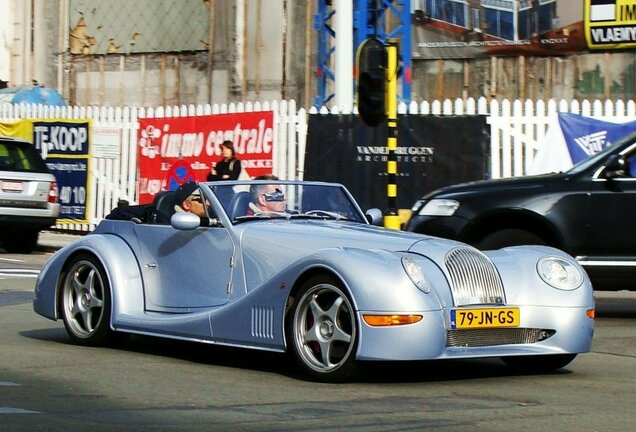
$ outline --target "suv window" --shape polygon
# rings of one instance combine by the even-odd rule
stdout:
[[[14,142],[0,141],[0,171],[34,172],[41,173],[47,173],[49,172],[45,163],[32,145],[27,143],[19,142]]]

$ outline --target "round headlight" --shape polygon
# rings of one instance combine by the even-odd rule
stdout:
[[[451,216],[455,213],[458,208],[460,204],[457,200],[443,199],[432,199],[425,204],[419,211],[419,215],[424,216]]]
[[[584,278],[581,270],[575,264],[560,257],[544,257],[537,263],[537,271],[543,281],[555,288],[563,290],[573,290],[579,287],[582,283]]]
[[[412,281],[417,287],[419,289],[425,293],[430,293],[431,289],[430,285],[423,272],[420,266],[410,257],[407,256],[402,258],[402,264],[405,271],[409,277]]]

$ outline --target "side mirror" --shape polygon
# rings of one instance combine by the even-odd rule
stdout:
[[[369,223],[376,226],[381,226],[383,222],[383,215],[381,210],[377,208],[371,208],[366,211],[365,215]]]
[[[618,178],[626,176],[626,164],[623,155],[616,154],[609,157],[606,166],[605,170],[604,175],[607,179],[611,179]]]
[[[174,213],[171,218],[171,226],[178,230],[191,230],[195,229],[199,227],[201,223],[201,218],[195,214],[189,213]]]

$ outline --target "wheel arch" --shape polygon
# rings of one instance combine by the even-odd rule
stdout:
[[[518,229],[527,231],[536,235],[545,240],[548,245],[562,249],[563,241],[561,236],[558,231],[550,221],[543,216],[535,212],[524,209],[514,209],[505,209],[490,213],[476,220],[464,234],[460,240],[473,245],[481,240],[490,234],[503,229]]]
[[[108,283],[112,301],[111,318],[111,327],[115,327],[116,318],[123,313],[131,313],[144,308],[144,293],[142,279],[137,259],[132,250],[125,241],[115,235],[90,235],[79,241],[65,257],[60,269],[56,282],[55,300],[56,304],[55,309],[58,320],[61,315],[61,309],[60,298],[66,273],[77,257],[83,254],[89,255],[95,258],[104,270]]]

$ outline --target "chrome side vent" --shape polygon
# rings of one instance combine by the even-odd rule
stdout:
[[[494,265],[485,255],[476,249],[467,247],[458,247],[449,251],[445,258],[445,265],[450,277],[451,289],[455,305],[460,306],[478,304],[505,304],[505,294],[500,277]]]
[[[274,339],[274,308],[261,306],[256,306],[252,308],[252,318],[251,333],[253,337],[268,339]]]

